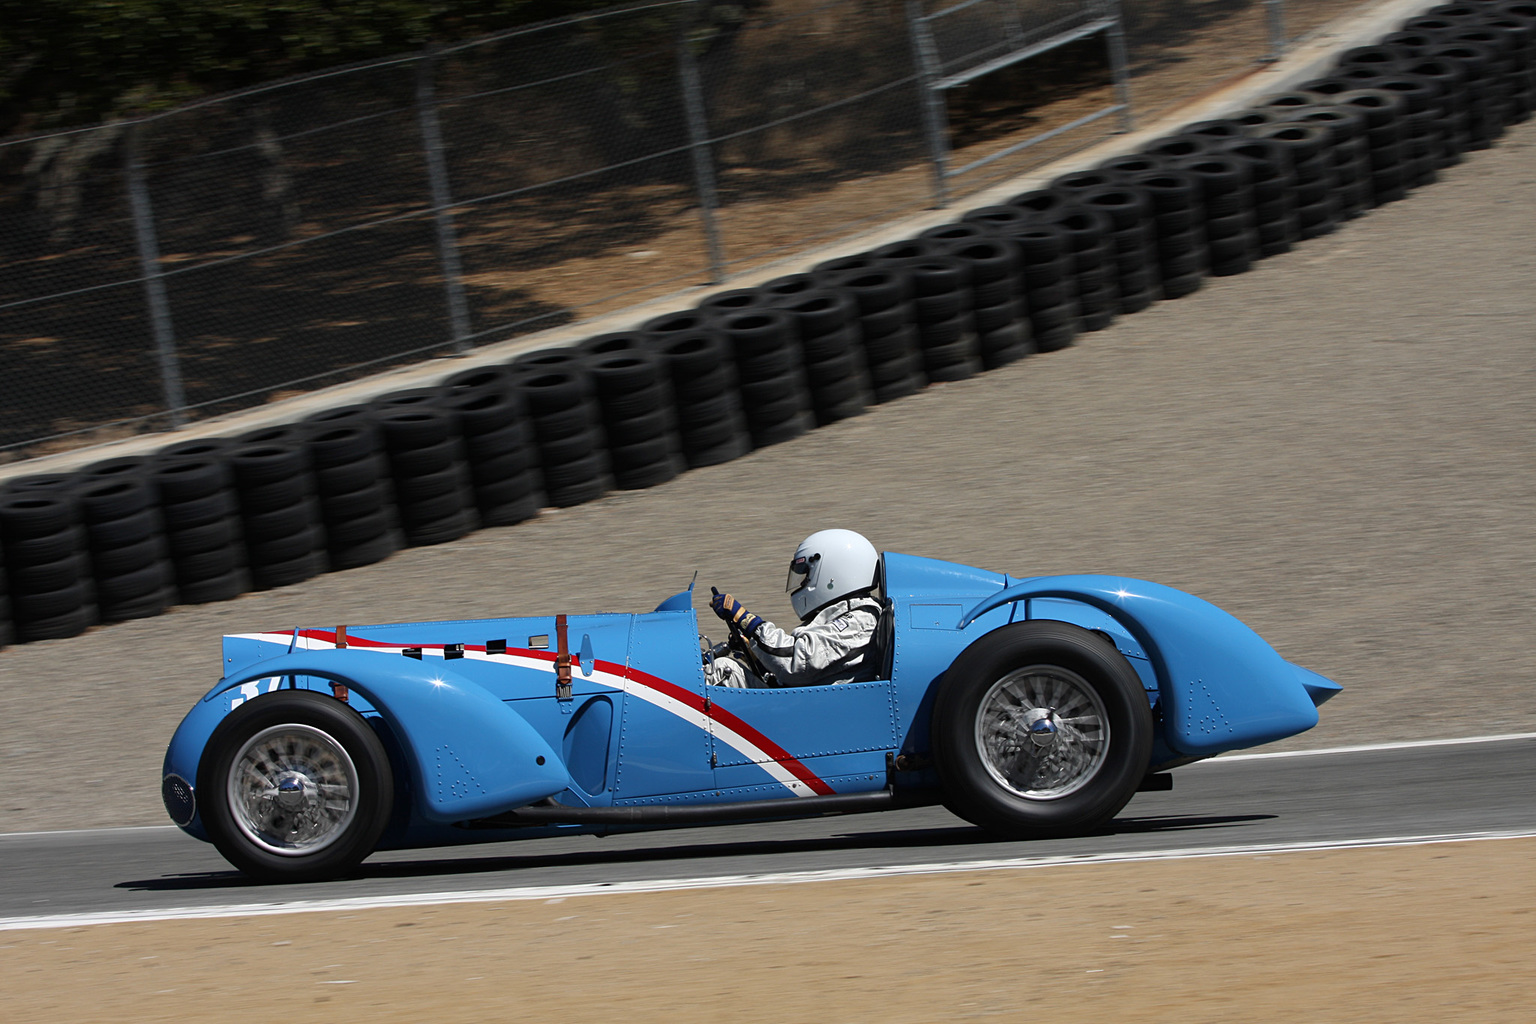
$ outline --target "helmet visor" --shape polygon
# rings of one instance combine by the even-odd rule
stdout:
[[[815,563],[819,559],[819,555],[795,557],[790,564],[786,580],[786,592],[791,592],[806,582]]]

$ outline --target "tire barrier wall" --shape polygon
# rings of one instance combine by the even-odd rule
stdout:
[[[1207,277],[1234,275],[1429,183],[1469,151],[1486,148],[1536,107],[1536,0],[1467,0],[1434,8],[1372,45],[1345,50],[1331,74],[1166,137],[902,242],[819,264],[810,271],[711,296],[697,308],[651,319],[636,329],[457,373],[436,387],[409,389],[237,437],[183,441],[147,457],[111,459],[72,473],[16,477],[0,491],[0,644],[73,636],[92,625],[158,614],[173,604],[216,601],[382,560],[404,545],[442,544],[478,528],[519,523],[546,506],[568,506],[670,480],[684,469],[718,464],[911,394],[930,383],[960,380],[1038,352],[1052,352],[1124,315],[1198,291]]]

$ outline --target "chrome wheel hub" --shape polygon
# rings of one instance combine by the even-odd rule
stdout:
[[[357,770],[344,747],[326,732],[308,725],[286,724],[265,729],[248,740],[234,758],[227,782],[227,797],[235,824],[250,841],[269,852],[289,856],[310,854],[328,846],[341,836],[355,815],[358,798]]]
[[[1019,797],[1044,800],[1064,798],[1088,783],[1106,760],[1110,737],[1109,718],[1097,691],[1080,676],[1060,666],[1032,666],[1009,673],[993,684],[982,698],[976,718],[975,739],[979,755],[989,774],[1002,786]]]

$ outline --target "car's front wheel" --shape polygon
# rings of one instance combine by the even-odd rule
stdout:
[[[254,699],[234,710],[211,735],[198,774],[198,793],[208,834],[222,855],[243,872],[263,881],[308,881],[334,877],[352,869],[371,852],[388,819],[393,799],[393,782],[387,754],[369,724],[350,707],[324,694],[301,690],[281,690]]]
[[[1028,838],[1080,833],[1108,822],[1133,797],[1150,761],[1153,729],[1149,703],[1136,671],[1112,645],[1088,630],[1062,622],[1035,621],[1007,625],[980,638],[961,654],[946,673],[935,701],[932,724],[935,759],[949,808],[973,823],[1009,837]]]

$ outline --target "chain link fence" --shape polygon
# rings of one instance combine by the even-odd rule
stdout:
[[[637,304],[688,285],[706,283],[918,208],[946,205],[1190,98],[1279,54],[1298,34],[1361,5],[1353,0],[1137,0],[1122,11],[1119,0],[760,0],[754,5],[662,0],[226,95],[136,120],[0,144],[0,462],[172,426]]]

